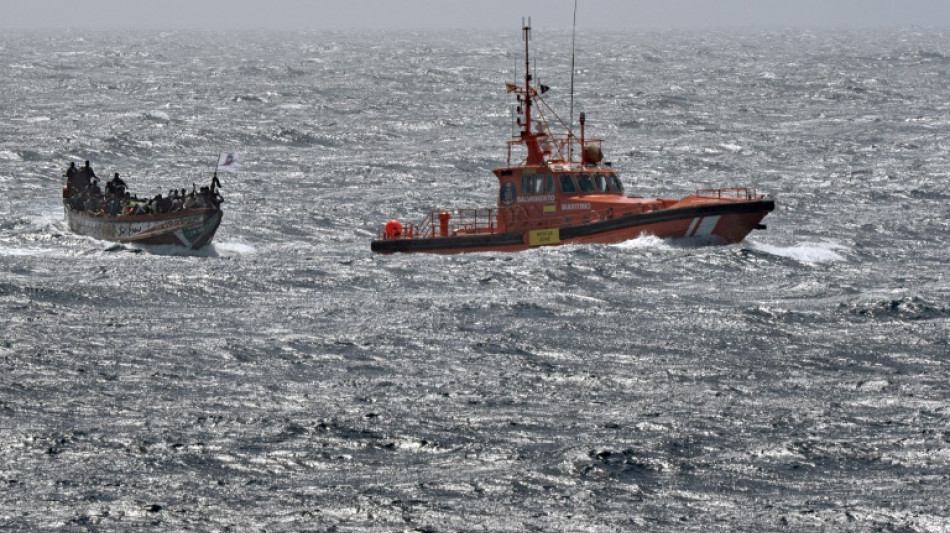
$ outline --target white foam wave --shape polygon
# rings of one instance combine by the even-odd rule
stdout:
[[[49,250],[30,248],[23,248],[0,246],[0,256],[36,256],[50,253],[53,251]]]
[[[212,243],[211,246],[218,255],[250,255],[256,253],[256,249],[254,246],[237,242],[222,242],[220,243]]]
[[[789,258],[798,261],[806,263],[827,263],[839,261],[844,261],[845,257],[838,252],[838,250],[846,250],[846,246],[833,242],[805,242],[791,246],[780,246],[751,242],[752,248],[759,251],[772,255]]]
[[[37,207],[37,212],[28,213],[26,216],[32,225],[42,228],[59,228],[63,223],[65,214],[62,205],[52,205],[48,206],[41,206]]]
[[[169,115],[166,112],[158,110],[151,110],[146,112],[146,116],[153,119],[161,120],[166,121],[170,121],[171,119]]]
[[[150,254],[167,256],[210,257],[220,257],[255,254],[257,250],[253,246],[241,243],[214,243],[195,250],[176,245],[142,245],[134,243],[123,244],[101,241],[106,246],[105,251],[115,251],[123,249],[137,251],[144,251]]]
[[[742,151],[743,147],[736,143],[723,143],[719,145],[722,149],[732,153],[738,153]]]
[[[669,242],[655,235],[643,234],[636,238],[612,245],[614,247],[624,249],[671,249]]]

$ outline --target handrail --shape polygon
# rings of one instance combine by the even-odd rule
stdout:
[[[414,235],[418,237],[431,236],[435,236],[435,228],[433,222],[434,216],[437,212],[433,211],[428,214],[418,226],[418,230]]]
[[[553,146],[544,152],[547,154],[557,154],[557,156],[546,158],[546,161],[552,163],[569,162],[570,158],[570,152],[569,147],[576,144],[582,151],[584,147],[580,145],[580,139],[571,134],[561,134],[549,133],[545,135],[538,135],[538,140],[543,146],[545,137],[549,143]],[[519,138],[507,140],[507,157],[508,165],[511,166],[512,146],[525,144],[526,140]],[[604,141],[602,138],[587,138],[584,142],[588,145],[595,145],[601,148]]]
[[[755,189],[751,187],[728,187],[726,188],[706,188],[696,190],[695,195],[700,197],[713,198],[743,198],[751,200],[758,197]]]
[[[378,232],[378,238],[382,240],[443,237],[462,234],[493,233],[497,227],[497,208],[455,208],[430,211],[420,224],[409,223],[401,235],[394,237],[387,235],[383,226]],[[440,214],[449,214],[446,231],[443,235],[441,224]]]

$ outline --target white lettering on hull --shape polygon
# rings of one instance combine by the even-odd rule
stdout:
[[[185,218],[156,221],[123,221],[101,220],[80,216],[70,216],[69,221],[70,228],[77,233],[107,240],[124,241],[134,241],[156,236],[167,233],[180,233],[188,228],[201,225],[204,217],[199,215]]]
[[[566,203],[561,205],[561,211],[582,210],[590,210],[592,204],[586,203]]]
[[[517,199],[517,203],[552,203],[556,202],[556,195],[530,195],[528,196],[519,196]]]

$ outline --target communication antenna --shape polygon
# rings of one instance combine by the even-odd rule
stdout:
[[[571,48],[571,63],[570,86],[570,135],[573,136],[573,125],[574,91],[575,63],[575,42],[576,26],[577,4],[577,0],[575,0],[574,5]],[[573,155],[573,142],[569,142],[569,161],[572,161]]]

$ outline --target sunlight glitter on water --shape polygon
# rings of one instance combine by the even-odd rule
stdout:
[[[12,530],[496,531],[939,531],[948,521],[946,412],[950,303],[946,143],[935,117],[945,116],[950,35],[940,31],[824,32],[592,33],[585,35],[577,98],[630,193],[682,197],[699,188],[751,184],[777,200],[766,229],[733,246],[707,247],[646,236],[613,246],[572,245],[512,253],[378,256],[368,247],[380,224],[394,217],[411,221],[440,206],[494,205],[510,124],[504,84],[523,44],[514,29],[496,33],[176,33],[173,38],[156,32],[2,33],[0,63],[37,65],[0,78],[13,117],[53,117],[0,123],[0,529]],[[73,235],[62,223],[61,192],[64,165],[89,158],[104,176],[119,170],[140,195],[207,179],[216,156],[224,147],[241,147],[247,164],[224,181],[225,217],[213,244],[195,252],[176,247],[137,248]],[[553,108],[567,112],[569,56],[553,49],[540,66]]]

